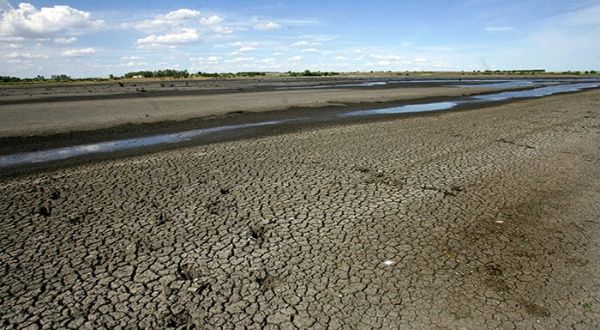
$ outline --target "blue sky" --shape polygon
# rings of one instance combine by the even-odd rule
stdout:
[[[600,1],[578,0],[514,1],[510,0],[368,1],[270,1],[266,0],[210,1],[31,1],[26,3],[0,0],[0,75],[25,76],[64,74],[75,76],[104,76],[132,71],[171,68],[210,72],[314,70],[352,71],[391,70],[434,70],[438,71],[541,68],[558,71],[600,69]]]

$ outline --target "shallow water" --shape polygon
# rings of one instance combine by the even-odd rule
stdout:
[[[587,82],[585,83],[577,83],[548,86],[536,88],[530,90],[512,91],[490,94],[473,96],[472,99],[485,102],[496,101],[502,101],[511,99],[522,98],[542,97],[558,93],[571,92],[580,91],[578,90],[600,87],[600,82]]]
[[[486,83],[473,83],[467,84],[451,85],[454,86],[464,88],[480,87],[489,88],[509,88],[524,87],[528,87],[540,84],[541,82],[535,82],[528,80],[512,80],[510,81],[502,81]]]
[[[434,102],[436,103],[413,104],[390,108],[377,109],[361,110],[354,111],[343,113],[338,116],[342,117],[369,116],[375,115],[392,114],[412,113],[421,112],[425,112],[445,110],[455,107],[459,103],[455,102]]]
[[[0,156],[0,168],[24,164],[32,164],[66,159],[74,157],[98,153],[106,153],[125,150],[140,148],[157,145],[179,143],[187,141],[213,133],[237,130],[245,128],[251,128],[282,124],[286,120],[281,120],[235,125],[230,125],[192,130],[169,134],[154,135],[145,137],[118,140],[89,144],[72,146],[47,150]]]
[[[31,152],[0,156],[0,168],[62,160],[80,156],[129,150],[158,145],[181,143],[219,132],[236,131],[245,129],[279,125],[297,122],[316,123],[328,120],[344,120],[344,118],[360,117],[439,111],[451,109],[461,104],[471,104],[503,101],[512,99],[541,97],[559,93],[579,91],[579,90],[600,87],[600,81],[595,82],[571,83],[534,88],[530,90],[514,91],[472,96],[465,100],[450,101],[418,104],[410,104],[397,107],[349,111],[332,116],[328,114],[324,114],[307,117],[233,125],[222,126],[192,130],[169,134],[163,134],[137,138],[110,141]]]
[[[507,86],[502,84],[508,83],[509,88],[513,84],[521,87],[523,80],[500,80],[466,79],[392,79],[386,80],[367,81],[355,83],[329,84],[299,86],[281,87],[275,88],[278,90],[301,89],[339,88],[348,87],[368,87],[381,86],[395,84],[452,84],[447,86],[458,87],[495,87],[497,84],[499,88]],[[461,83],[459,86],[453,83]]]
[[[282,87],[274,88],[277,90],[285,90],[308,89],[332,88],[349,87],[371,87],[376,86],[387,85],[390,81],[367,81],[365,82],[356,83],[338,84],[332,84],[314,85],[298,86]]]

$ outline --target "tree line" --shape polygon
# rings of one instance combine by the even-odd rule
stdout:
[[[0,83],[37,82],[49,81],[54,82],[83,81],[95,81],[118,80],[124,78],[175,78],[177,79],[195,77],[218,78],[255,77],[266,76],[268,72],[253,71],[230,73],[219,73],[199,72],[191,74],[186,70],[164,69],[166,70],[148,71],[139,71],[129,72],[121,76],[109,75],[109,78],[73,78],[68,75],[64,74],[51,75],[50,77],[39,75],[33,78],[23,78],[8,76],[0,76]],[[524,75],[529,74],[531,75],[549,73],[542,69],[532,69],[528,70],[487,70],[483,71],[475,70],[472,73],[485,75],[498,74]],[[316,71],[305,70],[296,72],[292,71],[281,73],[271,73],[273,74],[296,77],[299,76],[307,77],[330,76],[337,76],[341,74],[340,72]],[[595,75],[599,73],[595,70],[590,70],[586,71],[570,71],[558,72],[554,74],[575,75]],[[465,75],[466,71],[461,71],[461,75]],[[388,73],[393,74],[389,70]]]

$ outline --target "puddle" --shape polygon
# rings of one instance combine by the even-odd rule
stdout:
[[[388,115],[449,110],[461,104],[471,104],[502,101],[521,98],[542,97],[558,93],[571,92],[587,89],[600,87],[600,81],[579,83],[564,83],[557,85],[539,87],[528,90],[503,92],[491,94],[472,96],[465,100],[450,101],[418,104],[411,104],[397,107],[349,111],[333,115],[329,113],[314,114],[314,116],[234,125],[230,125],[191,130],[175,133],[111,141],[31,152],[0,156],[0,168],[4,168],[27,164],[33,164],[67,159],[79,156],[128,150],[158,145],[173,144],[192,140],[220,132],[236,131],[236,133],[245,129],[280,125],[291,123],[315,123],[334,120],[340,121],[354,117],[367,116]]]
[[[337,116],[343,117],[366,116],[376,115],[393,114],[411,113],[420,112],[425,112],[445,110],[455,107],[459,103],[455,102],[435,102],[437,103],[414,104],[390,108],[363,110],[352,111],[340,114]]]
[[[472,83],[468,84],[450,85],[453,86],[463,88],[481,87],[488,88],[505,88],[528,87],[540,84],[538,82],[534,83],[533,81],[523,80],[513,80],[509,81],[504,81],[485,83]]]
[[[483,88],[507,88],[530,87],[543,86],[555,84],[568,84],[574,81],[571,79],[551,79],[541,78],[539,79],[395,79],[383,80],[367,81],[356,83],[350,83],[311,85],[283,87],[276,87],[275,90],[293,90],[316,89],[355,87],[368,87],[390,85],[415,84],[439,84],[440,86],[464,88],[482,87]],[[582,78],[577,80],[582,81],[597,82],[597,80],[592,78]]]
[[[364,82],[358,85],[361,86],[368,87],[373,86],[386,85],[390,82],[384,81],[376,81],[372,82]]]
[[[502,101],[511,99],[541,97],[559,93],[580,91],[578,90],[600,87],[600,82],[591,82],[587,83],[577,83],[557,85],[541,87],[528,90],[516,91],[511,91],[482,95],[477,95],[472,97],[473,101],[485,102]]]
[[[338,84],[334,84],[314,85],[300,86],[280,87],[274,88],[277,90],[285,90],[308,89],[332,88],[349,87],[367,87],[387,85],[390,81],[368,81],[364,82],[358,83]]]
[[[192,130],[169,134],[156,135],[145,137],[110,141],[84,145],[79,145],[53,149],[2,156],[0,156],[0,168],[26,164],[33,164],[66,159],[78,156],[100,153],[106,153],[139,148],[157,145],[180,143],[213,133],[274,125],[294,120],[282,120],[280,121],[270,121],[246,124],[222,126]]]

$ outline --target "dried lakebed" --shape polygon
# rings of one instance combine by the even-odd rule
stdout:
[[[600,90],[572,94],[557,95],[468,111],[335,126],[267,137],[197,146],[25,175],[0,182],[0,323],[5,328],[246,328],[250,329],[449,328],[489,328],[592,329],[600,327],[600,112]]]
[[[287,124],[305,124],[324,122],[334,122],[341,121],[347,118],[383,115],[400,114],[448,110],[461,105],[473,105],[486,102],[495,102],[518,99],[540,97],[561,93],[573,92],[585,89],[596,88],[600,86],[600,82],[584,82],[580,83],[559,84],[518,91],[510,91],[472,96],[464,100],[418,104],[410,104],[398,107],[378,109],[358,110],[334,113],[328,112],[317,113],[313,116],[286,119],[282,120],[274,120],[251,123],[204,128],[175,133],[103,142],[84,145],[79,145],[39,151],[0,156],[0,169],[24,165],[56,161],[81,156],[127,150],[164,144],[174,144],[201,138],[211,134],[235,131],[237,135],[243,137],[246,129],[249,135],[254,129]]]

